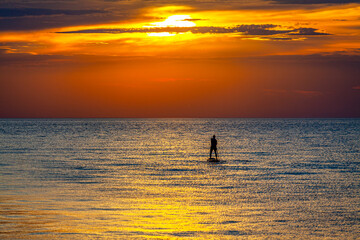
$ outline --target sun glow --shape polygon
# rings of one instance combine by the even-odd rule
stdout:
[[[161,32],[159,33],[147,33],[148,36],[157,37],[165,37],[174,36],[177,34],[173,33],[165,32]]]
[[[151,24],[151,27],[192,27],[196,26],[196,24],[190,20],[193,19],[189,16],[191,15],[171,15],[173,16],[169,16],[165,21],[161,22],[156,22]]]
[[[162,22],[155,22],[150,24],[150,26],[145,26],[143,27],[153,28],[157,28],[186,27],[193,27],[197,25],[195,23],[191,21],[192,18],[188,15],[172,15]],[[146,34],[149,36],[156,37],[165,37],[172,36],[176,35],[176,33],[164,32],[159,32],[155,33],[150,33]],[[184,34],[182,33],[177,33],[180,34]]]

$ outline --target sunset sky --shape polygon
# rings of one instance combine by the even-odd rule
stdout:
[[[360,0],[187,0],[179,1],[156,0],[33,0],[1,0],[0,5],[0,117],[180,117],[360,117]]]

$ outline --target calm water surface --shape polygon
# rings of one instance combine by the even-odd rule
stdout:
[[[0,127],[0,239],[144,239],[148,238],[161,239],[237,239],[241,238],[272,239],[324,239],[355,239],[360,237],[360,119],[148,119],[83,119],[19,120],[1,119]],[[206,162],[209,153],[210,139],[214,133],[217,137],[220,156],[223,162],[216,164]]]

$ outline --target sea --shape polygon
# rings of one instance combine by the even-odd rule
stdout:
[[[0,119],[0,239],[360,239],[360,119]],[[211,137],[216,134],[220,163],[208,162]]]

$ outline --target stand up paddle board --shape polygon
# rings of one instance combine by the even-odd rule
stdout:
[[[215,158],[210,158],[206,161],[211,162],[220,162],[220,160]]]

